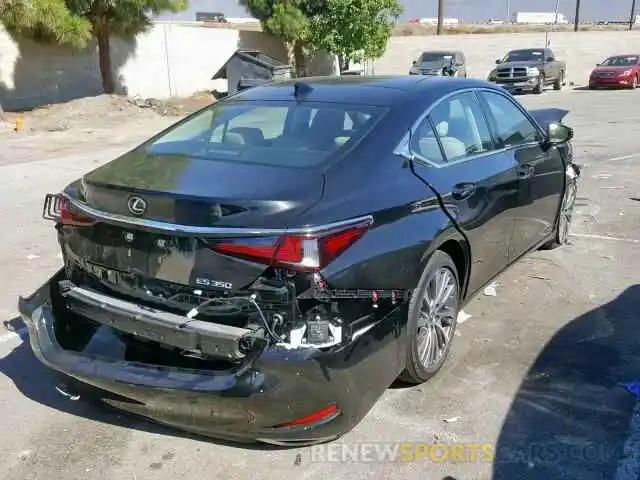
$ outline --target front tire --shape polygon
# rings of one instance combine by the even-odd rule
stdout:
[[[633,78],[632,82],[631,89],[635,89],[639,87],[639,80],[637,75]]]
[[[460,280],[456,267],[450,256],[441,251],[436,251],[429,260],[410,301],[407,326],[407,353],[405,369],[398,379],[411,384],[420,384],[426,382],[440,370],[447,358],[455,332],[460,305]]]
[[[553,239],[542,246],[542,249],[549,250],[557,248],[568,243],[569,231],[571,225],[577,192],[577,178],[571,178],[568,182],[563,198],[561,208],[557,222]]]

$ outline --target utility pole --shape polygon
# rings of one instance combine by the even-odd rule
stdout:
[[[506,0],[506,10],[505,23],[509,23],[510,17],[510,9],[511,11],[510,4],[510,0]]]
[[[580,20],[579,22],[580,11],[580,4],[581,0],[576,0],[575,16],[574,23],[574,32],[577,32],[579,29]]]
[[[545,33],[545,48],[549,48],[550,46],[550,34],[553,29],[553,27],[558,21],[559,0],[556,0],[555,8],[554,12],[555,16],[554,17],[554,21],[550,26]]]
[[[631,31],[633,28],[635,21],[635,20],[636,0],[632,0],[630,16],[629,23],[629,30]]]
[[[437,30],[436,34],[441,36],[443,27],[444,11],[444,0],[438,0],[438,13]]]

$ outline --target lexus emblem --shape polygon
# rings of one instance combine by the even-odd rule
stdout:
[[[136,196],[131,196],[128,201],[128,208],[131,213],[135,215],[139,216],[144,214],[147,208],[147,204],[145,200],[141,198]]]

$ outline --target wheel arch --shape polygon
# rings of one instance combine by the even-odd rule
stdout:
[[[456,267],[460,282],[461,292],[461,298],[466,298],[467,289],[471,266],[471,252],[470,247],[467,241],[459,231],[453,225],[439,235],[430,243],[421,260],[421,271],[423,271],[427,263],[435,251],[442,251],[451,257]]]

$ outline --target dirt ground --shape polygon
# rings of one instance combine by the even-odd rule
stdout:
[[[207,92],[202,92],[186,98],[177,98],[169,100],[160,100],[149,98],[132,98],[116,95],[103,95],[78,99],[65,103],[47,105],[28,111],[4,113],[5,121],[0,123],[0,135],[17,135],[21,133],[50,132],[61,132],[71,130],[92,130],[113,128],[121,124],[128,123],[134,118],[141,120],[157,117],[180,117],[195,111],[215,101],[215,97]],[[16,132],[16,127],[23,130]]]

